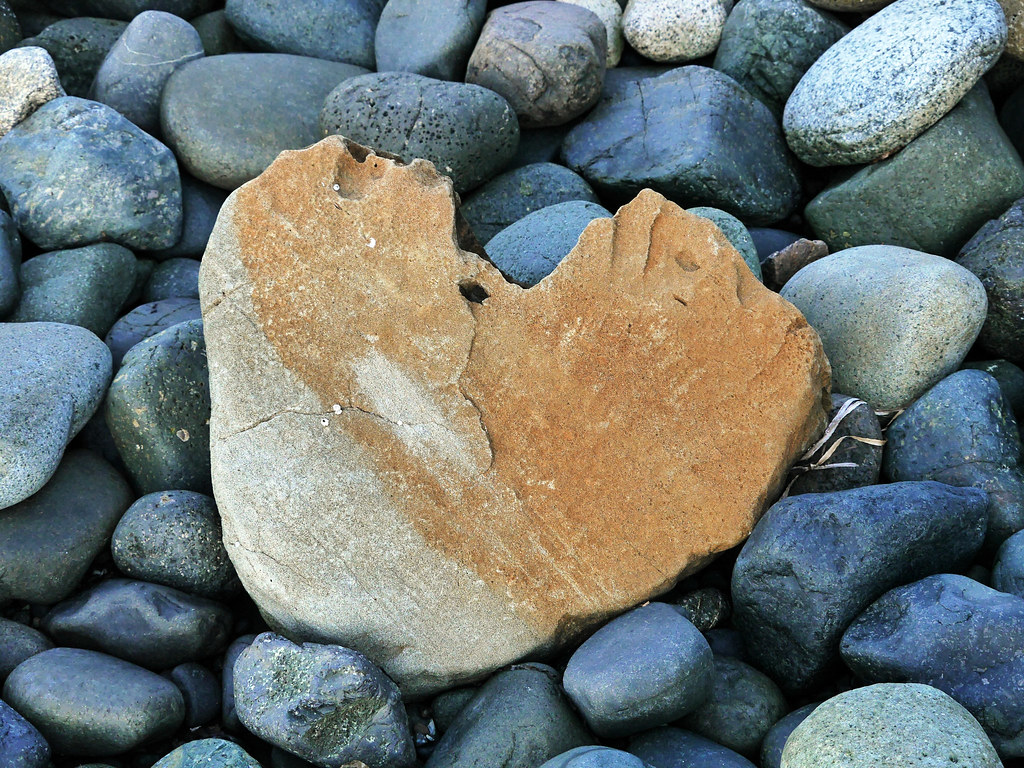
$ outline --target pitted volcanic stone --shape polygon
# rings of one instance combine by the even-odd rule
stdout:
[[[227,547],[240,577],[270,623],[293,637],[352,646],[382,666],[408,694],[426,694],[478,676],[529,653],[558,646],[612,615],[656,595],[745,537],[795,457],[817,436],[828,408],[828,367],[816,335],[792,307],[759,284],[718,229],[648,190],[612,218],[594,221],[554,272],[529,291],[507,282],[491,264],[457,246],[452,184],[421,160],[404,167],[335,135],[304,151],[284,153],[258,180],[237,190],[225,203],[203,260],[200,280],[210,368],[213,477]]]

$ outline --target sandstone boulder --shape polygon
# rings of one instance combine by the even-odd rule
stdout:
[[[593,221],[554,272],[529,290],[507,281],[491,263],[459,246],[453,185],[424,160],[402,165],[334,135],[303,151],[285,152],[260,177],[234,192],[222,210],[201,267],[200,285],[210,370],[213,479],[226,545],[242,581],[272,626],[293,639],[335,643],[360,650],[392,676],[407,696],[418,696],[478,677],[518,658],[558,647],[613,615],[657,595],[745,537],[783,481],[788,466],[819,433],[829,408],[829,368],[818,339],[795,308],[760,285],[717,227],[647,190],[611,218]]]

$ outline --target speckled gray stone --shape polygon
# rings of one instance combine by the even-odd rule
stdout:
[[[3,697],[42,733],[56,753],[78,756],[104,756],[124,753],[149,740],[171,735],[183,721],[184,704],[180,693],[173,683],[156,674],[128,662],[89,649],[55,648],[31,657],[10,674],[3,688]]]
[[[0,764],[5,768],[46,768],[50,763],[51,751],[47,742],[35,727],[5,702],[0,701]]]
[[[20,235],[10,215],[0,210],[0,320],[4,319],[17,303],[20,295],[19,277],[22,252]]]
[[[124,357],[130,349],[140,342],[182,322],[202,318],[198,299],[186,298],[170,298],[142,304],[129,312],[115,322],[106,335],[105,341],[111,351],[114,368],[119,369]]]
[[[851,690],[825,701],[794,730],[786,744],[781,761],[782,768],[878,768],[882,766],[900,766],[904,768],[949,768],[953,766],[969,766],[973,768],[1002,768],[999,758],[981,727],[968,711],[946,694],[930,686],[908,683],[884,683]]]
[[[114,108],[142,129],[150,133],[158,132],[160,124],[160,99],[163,88],[171,73],[186,62],[202,56],[204,52],[198,32],[184,19],[161,10],[144,11],[133,19],[106,56],[97,73],[92,88],[93,98]]]
[[[36,36],[25,39],[19,45],[29,45],[42,47],[49,52],[55,63],[64,89],[69,96],[88,97],[93,79],[107,53],[127,26],[127,22],[86,15],[77,18],[59,19],[39,32]]]
[[[109,351],[95,335],[83,328],[55,323],[1,323],[0,328],[0,368],[5,374],[0,380],[0,467],[0,509],[11,506],[38,491],[55,472],[67,444],[82,428],[102,402],[112,371]]]
[[[706,207],[697,207],[688,209],[689,212],[710,220],[718,227],[741,256],[756,278],[763,283],[763,277],[756,247],[747,229],[741,221],[731,214],[716,208]]]
[[[27,625],[0,617],[0,686],[14,668],[23,661],[33,655],[52,648],[53,644],[47,637],[37,630]]]
[[[637,52],[649,59],[660,62],[681,62],[693,60],[714,52],[719,43],[726,20],[734,0],[629,0],[623,15],[623,33],[626,40]]]
[[[21,296],[9,319],[14,322],[52,322],[81,326],[101,337],[108,332],[134,288],[137,274],[137,260],[129,249],[111,243],[100,243],[80,248],[41,254],[23,263],[20,272]]]
[[[143,302],[157,302],[172,298],[187,299],[198,299],[198,277],[200,260],[188,258],[173,258],[156,265],[145,283],[139,299]]]
[[[835,390],[864,400],[879,409],[903,408],[944,376],[958,368],[979,333],[985,318],[987,303],[983,285],[972,273],[947,259],[899,247],[878,245],[853,248],[836,253],[805,266],[779,292],[800,310],[820,336],[832,368],[832,380]]]
[[[1007,30],[1004,14],[997,0],[900,0],[875,14],[825,52],[805,74],[786,103],[783,124],[790,147],[803,161],[816,166],[868,163],[901,148],[945,115],[996,61],[1006,44]]]
[[[238,593],[241,587],[221,539],[221,525],[214,498],[190,491],[169,490],[142,496],[128,509],[118,524],[111,541],[111,551],[115,562],[122,573],[131,577],[166,585],[194,594],[215,599],[228,597]]]
[[[477,85],[447,82],[405,72],[384,72],[353,77],[342,83],[326,97],[319,119],[321,135],[339,134],[373,149],[398,155],[408,162],[419,157],[433,162],[439,172],[452,178],[456,192],[463,193],[478,186],[498,173],[515,155],[519,139],[518,121],[508,102],[493,91]]]
[[[40,106],[53,99],[66,95],[62,86],[53,60],[45,49],[33,45],[10,50],[0,56],[0,138]]]
[[[417,0],[390,0],[385,6],[376,27],[374,48],[377,72],[398,71],[410,72],[442,80],[461,81],[465,75],[466,65],[482,26],[486,10],[486,0],[434,0],[428,4]]]
[[[262,768],[261,764],[234,742],[216,738],[207,738],[188,742],[178,747],[157,761],[151,768]]]

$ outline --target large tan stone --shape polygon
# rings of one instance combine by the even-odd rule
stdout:
[[[424,695],[564,644],[600,621],[669,589],[678,579],[744,539],[782,482],[788,466],[819,433],[829,408],[828,369],[818,338],[795,308],[759,284],[717,227],[647,190],[611,218],[592,222],[556,271],[530,290],[507,282],[490,263],[458,246],[452,183],[420,159],[404,166],[332,136],[304,151],[286,152],[261,176],[233,193],[222,210],[202,264],[201,289],[211,381],[213,480],[228,550],[245,586],[272,625],[292,638],[339,643],[362,651],[389,673],[409,696]]]

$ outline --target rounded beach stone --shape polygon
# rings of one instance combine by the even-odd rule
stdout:
[[[903,147],[946,114],[993,65],[1005,46],[1007,31],[1004,14],[997,0],[900,0],[875,14],[826,51],[805,74],[786,103],[783,124],[790,147],[804,162],[818,166],[871,163]]]
[[[106,404],[106,419],[115,443],[136,488],[143,494],[169,488],[207,493],[211,492],[209,434],[210,404],[206,350],[201,319],[176,324],[138,343],[128,351],[109,389]]]
[[[169,248],[148,252],[145,256],[158,262],[181,257],[201,258],[220,209],[227,195],[225,191],[200,181],[187,174],[181,173],[182,191],[183,217],[182,235],[177,243]],[[147,300],[155,300],[162,297],[155,297]]]
[[[208,738],[188,742],[178,747],[157,761],[152,768],[262,768],[261,764],[247,753],[242,747],[233,742],[217,738]]]
[[[2,323],[0,327],[0,369],[5,372],[0,388],[3,406],[0,410],[0,464],[4,469],[0,482],[0,509],[11,506],[38,491],[54,473],[68,443],[82,428],[102,402],[112,373],[110,352],[95,335],[84,328],[56,323]]]
[[[548,162],[528,164],[500,175],[480,187],[467,197],[459,210],[471,227],[479,242],[486,243],[500,231],[533,212],[542,208],[560,203],[577,200],[599,203],[598,197],[582,177],[563,166]]]
[[[586,116],[566,136],[562,150],[566,164],[589,181],[599,193],[616,202],[630,199],[647,186],[686,206],[711,206],[727,211],[748,224],[769,224],[788,216],[796,206],[800,195],[800,182],[777,123],[769,109],[728,76],[707,67],[691,66],[674,68],[661,76],[629,81]]]
[[[194,662],[186,662],[175,667],[166,675],[179,689],[182,694],[185,705],[184,727],[190,729],[209,724],[219,717],[221,710],[221,680],[202,664]]]
[[[476,695],[479,691],[478,687],[469,686],[450,689],[438,695],[431,700],[430,706],[433,720],[440,735],[446,732],[461,711]]]
[[[0,139],[0,185],[21,232],[43,250],[77,246],[107,240],[137,249],[156,249],[171,246],[180,238],[182,222],[181,189],[176,160],[169,149],[105,104],[72,97],[50,100]]]
[[[65,14],[79,16],[92,16],[129,21],[147,10],[155,10],[166,11],[186,19],[211,10],[218,0],[46,0],[48,5]]]
[[[92,98],[111,106],[145,131],[155,134],[160,128],[160,99],[165,83],[172,73],[186,62],[204,55],[202,44],[197,31],[186,21],[178,16],[161,11],[154,10],[143,12],[134,18],[108,53],[98,71],[92,86]]]
[[[0,763],[7,768],[46,768],[50,763],[51,751],[48,743],[34,726],[7,703],[0,701]]]
[[[175,71],[165,84],[161,105],[161,124],[163,135],[183,166],[191,175],[214,186],[230,190],[256,177],[284,150],[301,148],[315,142],[319,138],[318,117],[325,98],[344,79],[367,72],[361,67],[306,57],[283,54],[230,54],[191,61]],[[276,87],[281,83],[289,83],[287,88]]]
[[[489,88],[504,97],[515,111],[522,126],[528,128],[560,125],[578,116],[594,105],[600,97],[607,54],[607,32],[599,17],[582,6],[536,0],[500,7],[489,15],[468,63],[466,82]]]
[[[618,65],[622,57],[624,42],[622,27],[622,16],[623,10],[618,0],[558,0],[561,2],[565,2],[585,8],[596,14],[606,28],[607,40],[606,68],[611,69]]]
[[[240,720],[248,730],[265,740],[324,768],[337,768],[357,760],[372,768],[398,768],[415,763],[415,751],[406,713],[397,686],[361,654],[341,646],[310,643],[297,645],[278,635],[264,632],[242,651],[234,666],[235,706]]]
[[[844,24],[830,14],[817,9],[803,0],[742,0],[726,20],[714,61],[714,68],[732,77],[771,109],[777,117],[781,117],[786,102],[796,85],[811,66],[826,50],[840,40],[849,30]]]
[[[786,283],[779,293],[795,305],[819,334],[832,367],[833,389],[864,400],[877,409],[894,409],[906,406],[943,377],[957,369],[978,335],[986,316],[987,302],[983,284],[972,273],[947,259],[895,246],[873,245],[848,249],[808,264]]]
[[[493,91],[477,85],[446,82],[406,72],[384,72],[348,78],[327,96],[320,114],[321,135],[340,134],[375,150],[401,156],[407,163],[418,157],[431,161],[440,173],[452,178],[456,192],[463,193],[478,186],[495,175],[512,159],[518,146],[519,132],[517,119],[507,101]]]
[[[782,755],[786,742],[794,729],[808,717],[818,706],[818,701],[804,706],[788,714],[775,723],[765,736],[760,753],[760,768],[781,768]]]
[[[190,22],[200,36],[205,54],[209,56],[222,55],[232,53],[246,52],[247,48],[238,38],[227,19],[225,11],[220,9],[192,18]]]
[[[884,683],[851,690],[825,701],[794,730],[786,744],[781,761],[782,768],[877,768],[882,765],[913,766],[917,768],[947,768],[951,765],[966,765],[972,768],[998,768],[1002,764],[981,727],[970,713],[946,694],[930,686],[907,683]]]
[[[997,381],[1001,390],[1016,418],[1019,430],[1024,422],[1024,370],[1007,360],[1000,359],[998,360],[977,360],[964,363],[963,368],[981,370],[993,376]]]
[[[456,768],[467,765],[486,765],[497,755],[503,755],[503,764],[509,768],[527,768],[539,765],[571,749],[593,743],[594,738],[587,730],[563,694],[556,671],[547,665],[533,663],[517,665],[490,678],[481,688],[478,694],[463,708],[437,745],[426,764],[426,768]]]
[[[115,322],[106,336],[105,341],[111,351],[114,368],[119,369],[126,354],[138,343],[182,322],[201,319],[200,302],[193,298],[170,298],[141,304]]]
[[[122,246],[110,243],[99,243],[81,248],[41,254],[23,263],[20,272],[21,298],[8,320],[15,322],[53,322],[84,327],[99,336],[107,334],[135,286],[138,264],[133,253]]]
[[[214,499],[195,492],[170,490],[146,495],[136,501],[123,516],[113,534],[111,549],[114,560],[120,570],[131,577],[169,586],[207,598],[225,598],[240,592],[240,585],[221,539],[221,526]]]
[[[156,302],[172,299],[199,299],[198,278],[200,261],[192,258],[173,258],[156,265],[146,281],[140,297],[141,302]]]
[[[630,46],[646,58],[660,62],[680,62],[693,60],[714,52],[718,46],[726,20],[733,5],[733,0],[629,0],[623,15],[623,34]]]
[[[722,768],[757,768],[749,760],[728,748],[697,734],[671,727],[663,727],[650,730],[630,739],[629,751],[640,758],[646,763],[657,768],[687,768],[691,766]]]
[[[148,670],[105,654],[83,649],[56,648],[36,655],[22,663],[8,678],[3,689],[3,699],[16,709],[41,732],[56,753],[78,756],[101,756],[122,754],[149,740],[169,736],[182,724],[185,706],[180,693],[173,683]]]
[[[9,214],[4,211],[0,210],[0,319],[5,318],[18,302],[20,295],[19,277],[22,252],[20,236],[14,223]]]
[[[535,285],[554,270],[558,264],[575,246],[581,234],[590,222],[599,218],[610,218],[612,214],[598,204],[585,201],[570,201],[549,206],[533,212],[498,233],[485,244],[490,261],[510,280],[526,287]]]
[[[228,20],[237,35],[254,50],[297,55],[371,68],[375,67],[374,46],[375,29],[386,0],[276,0],[272,4],[259,0],[227,0],[225,11]]]
[[[870,682],[900,681],[931,685],[949,694],[976,718],[1002,758],[1024,757],[1024,702],[1020,697],[1020,681],[1024,675],[1024,656],[1020,651],[1020,638],[1024,630],[1024,598],[991,589],[966,576],[943,573],[889,591],[860,615],[843,636],[841,650],[844,662],[861,679]]]
[[[675,720],[695,710],[708,696],[713,674],[713,657],[707,642],[695,626],[670,605],[654,602],[628,612],[606,624],[580,646],[570,659],[566,668],[563,685],[569,697],[580,710],[592,730],[603,738],[625,736]]]
[[[627,752],[603,746],[581,746],[570,750],[554,757],[543,763],[540,768],[651,768],[639,758]]]
[[[0,576],[0,603],[15,600],[49,605],[70,596],[97,555],[105,548],[118,521],[131,502],[133,495],[126,481],[105,461],[89,451],[72,450],[67,453],[51,479],[39,492],[0,513],[0,561],[5,564]]]
[[[374,48],[377,72],[400,71],[410,72],[441,80],[461,81],[465,75],[466,65],[483,24],[486,8],[486,0],[435,0],[428,4],[415,0],[390,0],[385,6],[376,27]]]
[[[53,647],[53,643],[44,635],[37,630],[24,624],[0,617],[0,687],[11,671],[27,658]]]
[[[253,634],[248,634],[237,638],[230,644],[224,654],[221,666],[221,724],[224,729],[230,732],[238,732],[242,730],[242,725],[238,719],[235,707],[234,667],[240,655],[257,637]]]
[[[1024,598],[1024,529],[1007,538],[999,549],[992,569],[991,582],[992,587],[998,590]]]
[[[94,78],[108,52],[127,26],[127,22],[106,18],[87,16],[57,20],[33,37],[23,40],[18,46],[36,46],[44,48],[51,56],[57,68],[63,88],[69,96],[88,98]]]
[[[0,137],[4,136],[8,131],[31,114],[40,106],[55,98],[66,95],[62,86],[53,60],[45,49],[35,46],[26,46],[10,50],[0,56]]]
[[[706,207],[697,207],[688,209],[689,213],[711,220],[718,227],[741,256],[756,278],[763,282],[762,270],[755,245],[747,229],[741,221],[731,214],[716,208]]]

